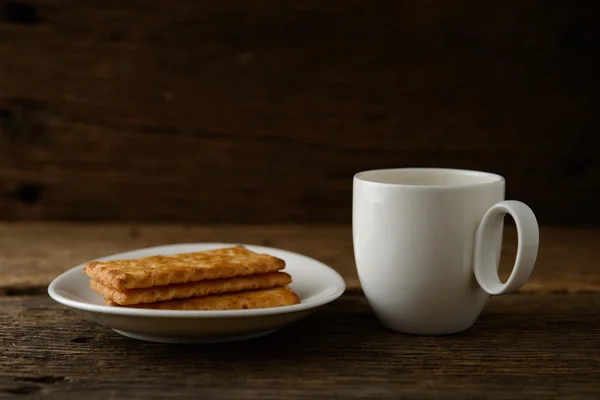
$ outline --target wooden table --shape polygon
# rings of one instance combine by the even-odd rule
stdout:
[[[200,227],[195,226],[20,223],[0,225],[0,398],[43,397],[100,399],[133,397],[290,399],[295,398],[507,398],[576,398],[589,399],[600,398],[600,230],[542,227],[539,260],[530,280],[519,293],[491,298],[478,322],[468,331],[455,335],[438,337],[414,336],[393,333],[383,328],[371,313],[361,293],[354,267],[350,226],[234,226]],[[225,241],[269,245],[303,253],[336,267],[346,280],[349,289],[341,298],[307,318],[267,337],[223,345],[160,345],[128,339],[85,320],[47,297],[46,285],[60,272],[89,259],[127,250],[161,244],[201,241]],[[516,236],[509,226],[506,235],[501,270],[504,275],[515,254]]]

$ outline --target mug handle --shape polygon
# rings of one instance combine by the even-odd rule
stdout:
[[[484,215],[476,232],[474,259],[474,271],[477,281],[483,290],[491,295],[497,295],[515,291],[525,283],[531,274],[537,257],[539,242],[539,227],[535,216],[530,207],[519,201],[510,200],[497,203],[490,208]],[[498,275],[498,267],[494,252],[488,250],[487,246],[495,235],[499,234],[502,227],[503,217],[509,213],[515,221],[518,235],[518,248],[514,267],[507,281],[503,284]]]

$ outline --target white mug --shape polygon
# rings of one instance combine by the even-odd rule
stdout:
[[[364,171],[355,175],[353,182],[353,241],[356,266],[362,288],[369,305],[379,320],[391,330],[412,334],[449,334],[469,329],[478,318],[489,296],[515,291],[526,282],[530,275],[537,257],[539,238],[538,224],[532,210],[522,202],[505,200],[505,181],[502,176],[484,172],[437,168],[401,168]],[[515,222],[519,236],[517,256],[511,275],[505,283],[500,281],[498,274],[505,214],[510,214]]]

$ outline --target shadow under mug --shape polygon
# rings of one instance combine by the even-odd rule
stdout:
[[[505,179],[497,174],[475,171],[438,168],[400,168],[365,171],[355,174],[353,182],[353,240],[355,261],[360,282],[367,301],[377,317],[385,326],[395,331],[413,334],[449,334],[469,329],[477,319],[490,295],[497,295],[517,290],[529,277],[536,261],[539,241],[539,229],[534,213],[527,205],[518,201],[505,201]],[[505,214],[510,214],[515,222],[518,234],[518,250],[511,276],[503,284],[498,275]]]

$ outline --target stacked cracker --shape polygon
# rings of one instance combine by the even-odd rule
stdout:
[[[88,262],[82,271],[91,278],[90,285],[91,289],[103,296],[107,306],[180,310],[225,310],[276,307],[300,303],[298,296],[286,286],[292,282],[291,275],[280,271],[285,268],[285,262],[278,258],[265,254],[254,253],[241,245],[227,248],[166,256],[160,255],[128,260],[118,260],[103,262]]]

